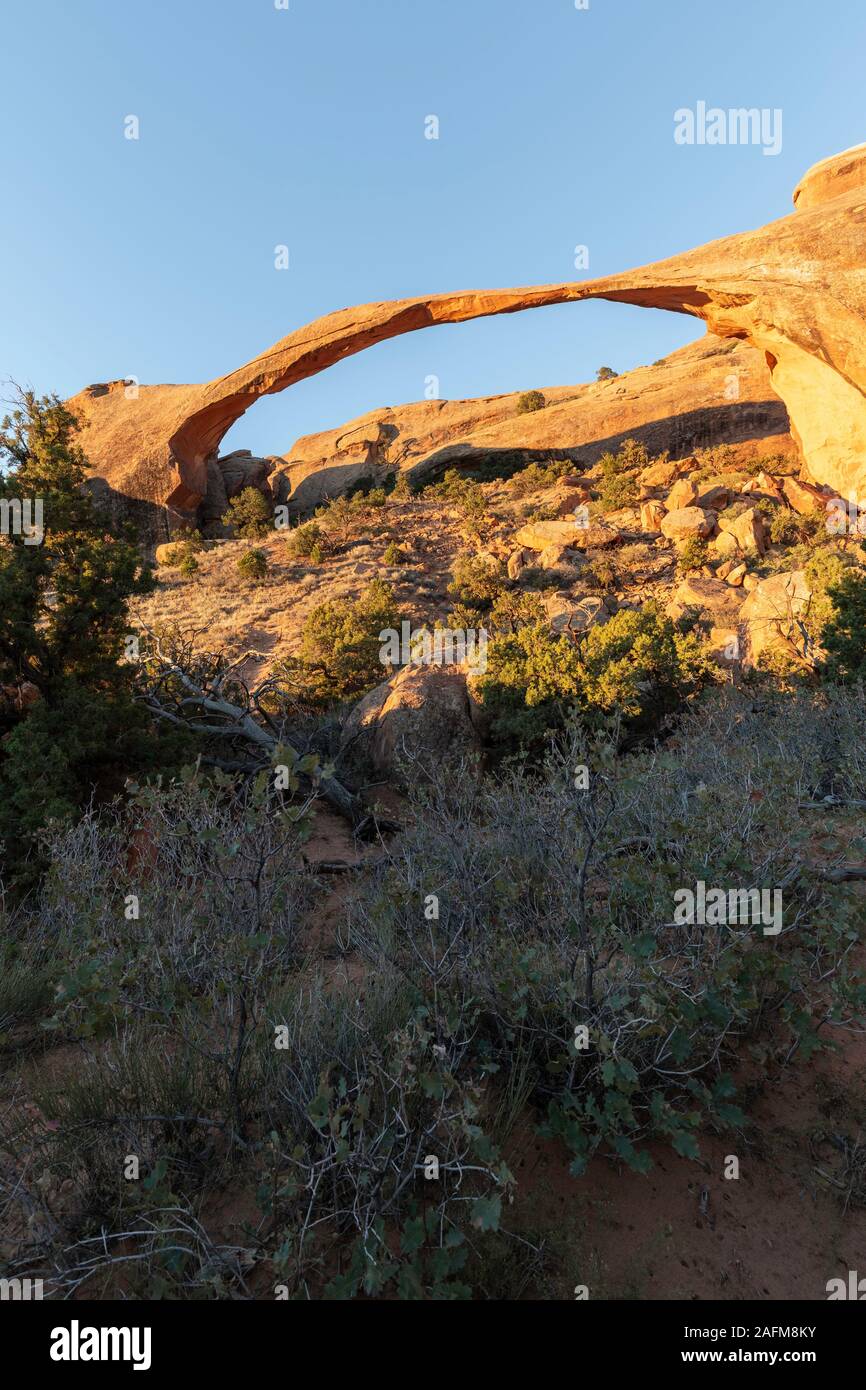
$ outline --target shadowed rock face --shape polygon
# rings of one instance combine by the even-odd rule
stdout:
[[[232,424],[262,395],[273,394],[375,344],[421,328],[584,299],[599,298],[690,314],[719,336],[745,339],[765,355],[775,390],[783,400],[812,477],[851,497],[866,488],[866,270],[866,145],[822,162],[807,173],[796,191],[796,212],[759,230],[730,237],[636,270],[592,281],[497,291],[472,291],[366,305],[333,313],[291,334],[255,360],[220,379],[201,386],[142,387],[130,395],[121,382],[84,391],[70,403],[91,427],[84,443],[97,472],[117,494],[163,504],[182,515],[193,515],[207,492],[207,464]]]
[[[719,444],[732,445],[738,453],[754,456],[757,442],[764,453],[797,456],[784,404],[774,394],[765,358],[746,343],[707,336],[658,362],[604,382],[544,389],[545,408],[529,414],[518,414],[518,393],[472,400],[437,400],[375,410],[339,428],[297,439],[279,471],[285,478],[290,509],[305,513],[363,481],[378,483],[397,470],[418,485],[437,479],[449,468],[491,467],[492,472],[552,458],[573,459],[577,470],[592,466],[607,449],[615,451],[627,437],[638,439],[654,456],[666,450],[679,459]]]

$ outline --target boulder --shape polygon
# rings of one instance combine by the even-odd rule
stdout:
[[[828,499],[824,492],[813,484],[791,477],[787,477],[782,480],[782,490],[788,506],[801,515],[808,515],[825,510]]]
[[[584,633],[594,626],[602,626],[609,622],[611,615],[610,608],[603,597],[594,595],[580,600],[576,603],[571,599],[547,596],[545,603],[552,631],[558,634],[565,632],[576,634]]]
[[[739,615],[741,597],[726,583],[717,579],[691,575],[683,579],[667,607],[668,616],[677,619],[688,610],[698,609],[703,617],[711,619],[716,625],[725,626],[735,625]]]
[[[508,577],[513,580],[518,579],[523,570],[531,563],[533,552],[523,547],[512,552],[507,563],[507,569]]]
[[[757,494],[774,500],[781,503],[786,501],[782,486],[771,476],[762,470],[744,485],[741,490],[744,495]]]
[[[704,539],[710,537],[716,525],[716,516],[714,512],[697,507],[688,507],[667,513],[661,524],[662,534],[667,538],[676,540],[694,538]]]
[[[740,607],[740,619],[745,631],[745,662],[751,666],[756,665],[763,653],[771,649],[780,649],[792,654],[801,643],[797,619],[804,615],[810,603],[812,592],[804,571],[798,570],[774,575],[757,583]]]
[[[404,667],[361,700],[348,715],[342,734],[340,747],[366,756],[377,774],[399,784],[425,776],[443,766],[476,768],[480,753],[480,741],[472,718],[466,673],[462,668],[411,664]]]
[[[568,546],[576,544],[581,529],[575,521],[556,521],[533,522],[523,526],[516,534],[515,539],[517,545],[536,552],[544,551],[553,545]]]
[[[545,497],[545,505],[552,510],[556,519],[575,519],[575,513],[581,508],[588,506],[590,499],[590,494],[586,488],[575,488],[563,487],[561,483],[555,486]]]
[[[555,570],[565,566],[574,566],[584,562],[583,557],[571,547],[555,544],[548,547],[539,554],[538,561],[539,567],[544,570]]]
[[[673,512],[687,508],[696,503],[699,493],[697,485],[686,477],[676,482],[669,492],[665,504],[668,512]]]
[[[733,519],[720,518],[719,523],[720,530],[733,536],[741,553],[762,556],[767,549],[767,534],[763,513],[756,507],[752,507]]]
[[[744,583],[747,573],[747,566],[743,563],[732,568],[725,577],[727,584],[733,587],[741,587]]]
[[[273,463],[270,459],[255,457],[247,450],[238,450],[229,455],[216,459],[216,463],[222,477],[227,497],[232,498],[248,488],[254,488],[269,497],[271,496],[268,479],[274,467]]]
[[[649,488],[669,488],[691,467],[696,465],[696,459],[692,458],[687,460],[677,461],[661,461],[646,468],[639,474],[639,481],[642,486]]]
[[[659,534],[661,530],[661,524],[666,512],[664,505],[660,502],[650,500],[641,504],[640,511],[640,524],[643,531],[648,534]]]
[[[732,533],[723,530],[711,541],[711,548],[714,553],[726,558],[733,558],[740,555],[740,548],[736,538]]]
[[[723,511],[730,503],[730,489],[721,485],[714,485],[698,496],[696,504],[701,507],[718,512]]]

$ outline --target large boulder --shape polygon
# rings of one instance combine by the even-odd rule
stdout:
[[[687,508],[697,503],[699,492],[697,485],[691,480],[687,478],[682,478],[674,484],[667,496],[666,506],[667,512],[673,512]]]
[[[361,700],[350,713],[342,732],[341,751],[365,754],[377,774],[396,783],[404,783],[431,774],[442,765],[476,767],[480,753],[480,741],[473,723],[466,674],[462,668],[418,665],[412,664],[404,667]]]
[[[253,488],[271,497],[268,479],[274,468],[272,459],[256,457],[247,450],[239,450],[215,460],[222,477],[226,494],[229,500],[248,488]]]
[[[702,508],[691,506],[667,513],[661,523],[661,533],[669,539],[682,540],[694,538],[705,539],[712,535],[716,525],[716,513]]]
[[[744,660],[747,665],[756,666],[764,653],[772,649],[781,650],[793,655],[802,645],[802,638],[798,622],[807,612],[812,596],[812,590],[804,571],[798,570],[774,575],[758,582],[748,595],[740,609],[740,620],[744,627]]]
[[[761,556],[766,552],[768,540],[763,513],[756,507],[751,507],[733,519],[720,518],[719,523],[720,530],[729,534],[736,540],[739,551],[744,554]]]
[[[576,545],[581,528],[576,521],[552,520],[529,523],[521,528],[515,536],[516,544],[532,551],[543,552],[553,545],[566,546]]]
[[[718,579],[708,578],[697,575],[689,575],[682,581],[668,605],[668,615],[675,619],[688,610],[698,610],[703,618],[712,620],[714,626],[729,627],[737,623],[742,598],[728,584]]]

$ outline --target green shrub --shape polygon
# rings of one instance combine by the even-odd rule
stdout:
[[[580,572],[580,578],[583,583],[592,590],[608,592],[619,587],[619,573],[616,565],[609,557],[602,553],[591,557]]]
[[[537,390],[533,390],[524,393],[519,396],[516,409],[518,414],[535,413],[545,408],[546,400],[542,392]]]
[[[568,460],[553,460],[545,465],[533,462],[513,473],[508,480],[509,491],[519,499],[534,491],[551,486],[564,476],[575,470],[575,464]]]
[[[611,380],[617,377],[618,373],[608,366],[602,366],[596,370],[596,376],[598,381],[604,381]]]
[[[132,531],[122,528],[109,534],[109,522],[86,486],[90,466],[77,440],[78,421],[56,397],[41,398],[24,391],[14,412],[0,427],[0,499],[40,498],[43,506],[42,544],[29,544],[27,534],[8,533],[0,547],[0,685],[13,690],[24,680],[39,694],[34,702],[3,701],[0,716],[3,750],[0,760],[0,832],[7,868],[25,871],[26,856],[35,848],[32,836],[49,818],[72,815],[102,782],[152,764],[160,755],[160,745],[142,708],[133,702],[135,662],[123,659],[130,630],[129,599],[152,592],[155,581]]]
[[[622,719],[625,736],[631,742],[652,735],[711,677],[711,665],[697,636],[679,631],[652,602],[639,610],[621,610],[604,625],[593,625],[579,650],[567,636],[555,636],[547,626],[523,627],[506,636],[496,636],[489,644],[487,672],[474,681],[474,688],[489,720],[493,741],[537,747],[550,731],[560,727],[570,706],[574,706],[585,720],[614,715]]]
[[[384,680],[388,673],[380,659],[381,648],[380,633],[389,629],[399,632],[401,621],[391,588],[381,580],[373,580],[357,600],[338,598],[316,606],[309,614],[302,629],[300,658],[287,663],[287,669],[305,701],[314,708],[326,708],[346,700],[359,698]]]
[[[167,568],[179,568],[187,558],[193,558],[204,549],[204,542],[198,532],[192,532],[170,546],[163,547],[159,560],[160,567]]]
[[[315,559],[314,552],[318,550],[320,560],[321,554],[322,530],[316,522],[311,521],[289,531],[286,538],[286,542],[290,555],[305,558]]]
[[[769,529],[770,539],[773,544],[787,546],[814,543],[826,535],[825,520],[821,514],[801,515],[789,507],[773,507],[769,514]]]
[[[448,592],[461,602],[470,604],[482,609],[489,608],[503,590],[507,577],[502,562],[490,556],[470,554],[462,554],[457,557],[454,563],[452,579]]]
[[[405,563],[406,557],[401,547],[394,542],[390,542],[383,552],[382,560],[385,565],[392,566],[398,566]]]
[[[222,518],[223,524],[233,528],[235,534],[241,538],[254,540],[263,537],[273,526],[273,510],[271,502],[255,487],[247,487],[229,501],[229,508]]]
[[[680,571],[685,574],[692,573],[701,569],[708,563],[709,549],[706,541],[696,537],[690,537],[679,546],[677,552],[677,561]]]
[[[473,690],[483,709],[492,742],[501,746],[537,748],[551,732],[562,726],[567,710],[579,697],[581,686],[581,664],[576,648],[567,637],[554,635],[546,625],[519,628],[514,632],[496,637],[489,642],[487,672],[473,681]]]
[[[269,560],[266,552],[258,548],[253,548],[240,557],[237,562],[237,569],[243,578],[253,581],[260,581],[267,576],[269,569]]]
[[[631,735],[642,737],[653,733],[711,678],[712,670],[703,646],[696,635],[680,631],[652,601],[638,610],[621,610],[604,625],[596,625],[591,629],[583,651],[581,690],[584,708],[604,714],[621,714]]]
[[[652,461],[645,446],[633,439],[627,439],[620,447],[616,454],[606,452],[599,461],[601,476],[599,487],[599,501],[604,511],[615,511],[634,504],[639,497],[638,472],[650,465]]]
[[[187,555],[181,562],[178,568],[181,576],[187,579],[191,578],[198,572],[200,568],[199,564],[194,555]]]
[[[821,631],[820,642],[826,654],[825,673],[830,680],[844,683],[859,680],[866,680],[866,573],[849,569],[826,590],[833,609]]]

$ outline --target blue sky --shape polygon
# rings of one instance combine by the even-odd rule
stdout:
[[[4,191],[0,257],[0,376],[67,396],[90,382],[133,375],[144,383],[206,380],[233,369],[309,319],[347,305],[414,294],[586,278],[573,265],[576,244],[589,246],[591,276],[625,269],[784,215],[799,177],[816,160],[866,139],[863,70],[866,9],[861,0],[655,0],[591,0],[588,12],[565,0],[294,0],[282,11],[271,0],[2,0],[0,21],[4,73],[0,93],[0,162]],[[586,303],[426,331],[384,344],[254,407],[233,429],[225,446],[284,453],[299,434],[338,425],[374,407],[421,399],[428,375],[439,376],[443,397],[464,397],[590,380],[601,363],[622,370],[656,359],[700,333],[693,320],[616,305]],[[679,146],[674,141],[674,112],[704,99],[710,106],[782,108],[784,140],[777,158],[754,146]],[[274,249],[289,246],[290,270],[274,269]],[[427,116],[440,118],[439,141],[424,139]],[[141,122],[138,141],[123,138],[129,114]]]

